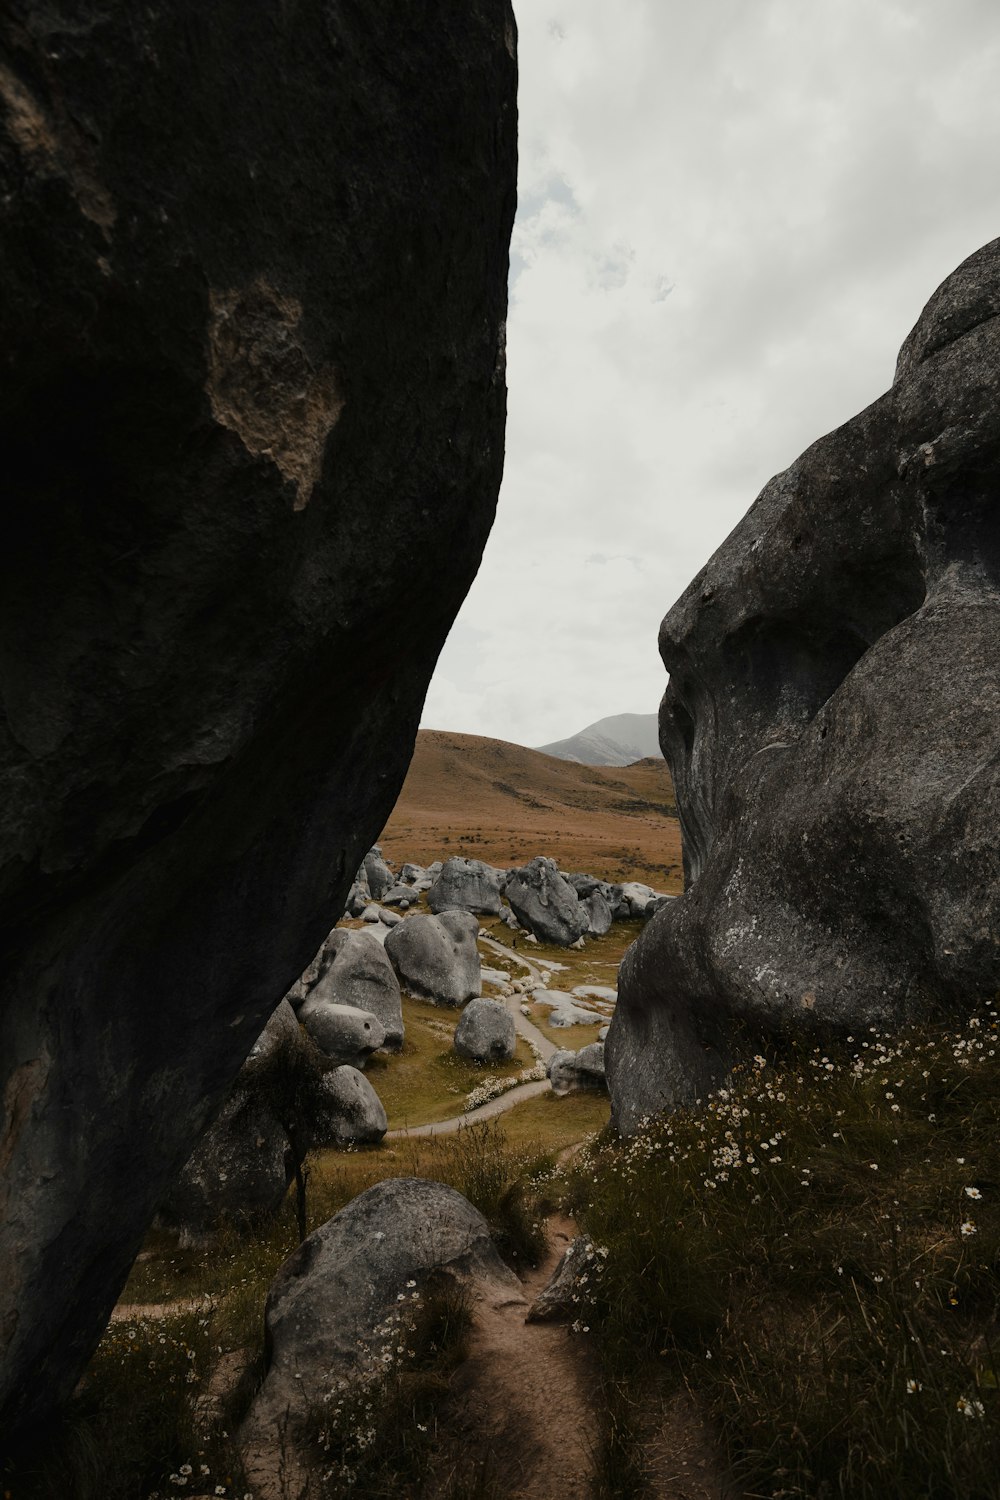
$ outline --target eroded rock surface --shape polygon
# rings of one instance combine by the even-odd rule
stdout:
[[[473,998],[466,1006],[455,1030],[453,1044],[455,1051],[463,1056],[480,1063],[498,1063],[510,1060],[515,1054],[517,1037],[514,1018],[502,1002],[487,998]]]
[[[265,1020],[343,910],[352,877],[392,807],[410,756],[424,692],[443,640],[475,572],[494,510],[502,465],[507,248],[515,196],[515,30],[507,0],[385,9],[349,0],[291,7],[9,0],[0,18],[0,438],[4,459],[0,602],[0,910],[5,954],[0,1003],[0,1426],[40,1419],[71,1391],[102,1330],[157,1202],[230,1085]],[[398,616],[421,619],[401,640],[384,626]]]
[[[721,1080],[731,1059],[737,1022],[753,1032],[809,1034],[880,1028],[970,1005],[1000,988],[1000,788],[1000,240],[971,256],[935,293],[903,347],[891,391],[779,474],[663,621],[659,647],[671,677],[661,710],[661,739],[673,775],[684,836],[688,890],[654,916],[621,965],[619,1006],[606,1044],[614,1117],[620,1129],[632,1131],[643,1114],[690,1100]]]
[[[432,912],[437,914],[447,910],[457,910],[496,915],[500,914],[501,904],[500,887],[506,873],[480,861],[454,856],[445,862],[439,875],[426,894]]]

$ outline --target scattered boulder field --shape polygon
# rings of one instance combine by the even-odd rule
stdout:
[[[604,1088],[603,1043],[618,994],[614,988],[594,983],[558,989],[559,963],[539,957],[530,966],[543,983],[512,979],[509,971],[482,965],[479,916],[499,917],[524,940],[526,956],[541,942],[583,947],[588,937],[604,935],[613,920],[648,918],[667,898],[642,884],[614,885],[583,874],[563,874],[552,860],[540,857],[508,871],[457,856],[426,869],[409,861],[395,872],[375,845],[357,871],[342,922],[364,924],[335,926],[268,1022],[222,1106],[159,1206],[158,1222],[185,1235],[202,1234],[224,1219],[264,1219],[280,1207],[293,1170],[287,1141],[267,1093],[259,1085],[263,1063],[279,1052],[306,1046],[324,1077],[304,1125],[312,1148],[376,1145],[389,1128],[385,1110],[365,1070],[373,1054],[397,1055],[404,1046],[403,994],[461,1013],[453,1035],[454,1051],[483,1068],[509,1061],[516,1054],[516,1011],[547,1010],[545,1025],[553,1031],[593,1027],[596,1040],[576,1051],[563,1047],[544,1057],[544,1070],[556,1094]],[[584,928],[594,897],[601,899],[608,920]],[[484,981],[498,993],[483,996]]]

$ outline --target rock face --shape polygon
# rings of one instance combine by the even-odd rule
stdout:
[[[283,1493],[275,1484],[274,1454],[281,1451],[293,1465],[301,1421],[341,1379],[349,1379],[379,1364],[383,1351],[394,1356],[407,1301],[433,1284],[467,1286],[499,1303],[523,1299],[519,1281],[501,1262],[482,1216],[454,1189],[432,1181],[402,1178],[383,1182],[361,1194],[306,1240],[282,1266],[270,1290],[265,1315],[269,1369],[239,1437],[253,1492],[265,1498]],[[300,1494],[295,1482],[284,1492]],[[306,1482],[304,1473],[288,1477]]]
[[[501,1002],[491,999],[479,998],[471,1000],[465,1008],[454,1033],[453,1046],[459,1054],[480,1063],[498,1063],[513,1058],[516,1048],[516,1029],[513,1016]]]
[[[446,861],[436,880],[427,892],[427,900],[432,912],[437,914],[447,910],[461,910],[498,916],[501,909],[500,885],[504,873],[480,861],[466,859],[455,856]]]
[[[477,945],[478,923],[475,917],[466,912],[450,911],[437,916],[420,914],[406,919],[388,933],[385,942],[385,950],[405,987],[413,993],[441,1004],[460,1006],[481,993],[481,967]]]
[[[395,972],[382,944],[368,932],[349,929],[334,929],[328,936],[321,953],[315,983],[307,995],[310,1000],[350,1006],[375,1016],[383,1028],[384,1039],[381,1045],[384,1049],[397,1052],[401,1049],[404,1037],[400,987]]]
[[[607,1043],[614,1119],[627,1132],[643,1114],[692,1099],[720,1080],[731,1060],[735,1025],[777,1035],[884,1027],[970,1005],[1000,988],[1000,792],[998,788],[1000,616],[1000,240],[972,255],[935,293],[903,347],[891,391],[817,444],[774,480],[664,620],[659,644],[671,679],[661,709],[661,737],[676,785],[685,845],[688,892],[655,914],[621,966],[619,1007]]]
[[[526,866],[511,872],[504,888],[504,894],[520,923],[541,940],[568,947],[588,932],[590,923],[588,912],[582,907],[574,887],[559,873],[556,862],[539,855]]]
[[[353,874],[390,811],[404,776],[433,662],[475,573],[492,518],[502,469],[507,248],[515,200],[515,26],[507,0],[399,12],[343,0],[302,7],[210,6],[194,0],[138,9],[126,0],[10,1],[0,14],[0,442],[4,456],[4,543],[0,555],[0,914],[6,951],[0,993],[0,1428],[40,1420],[70,1392],[99,1337],[156,1205],[229,1087],[263,1022],[343,908]],[[421,627],[390,641],[384,621],[401,613]]]

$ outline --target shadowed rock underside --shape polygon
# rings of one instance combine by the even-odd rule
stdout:
[[[5,959],[0,994],[0,1423],[19,1427],[66,1398],[99,1336],[164,1186],[186,1159],[267,1018],[342,911],[352,876],[391,808],[408,764],[425,689],[443,639],[474,574],[493,515],[502,466],[507,249],[515,199],[515,31],[507,0],[441,5],[315,0],[280,7],[242,0],[135,7],[122,0],[11,0],[0,19],[0,428],[5,466],[0,593],[0,910]],[[421,630],[391,631],[397,617],[421,620]]]

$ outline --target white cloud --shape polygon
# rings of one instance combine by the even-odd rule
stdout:
[[[960,260],[997,234],[1000,33],[987,0],[753,0],[706,0],[697,8],[671,0],[522,0],[520,6],[520,210],[512,247],[507,464],[496,525],[480,573],[440,661],[423,722],[535,744],[564,736],[606,713],[655,710],[665,681],[654,643],[661,616],[752,502],[763,483],[815,439],[880,395],[891,381],[896,351],[932,290]]]

